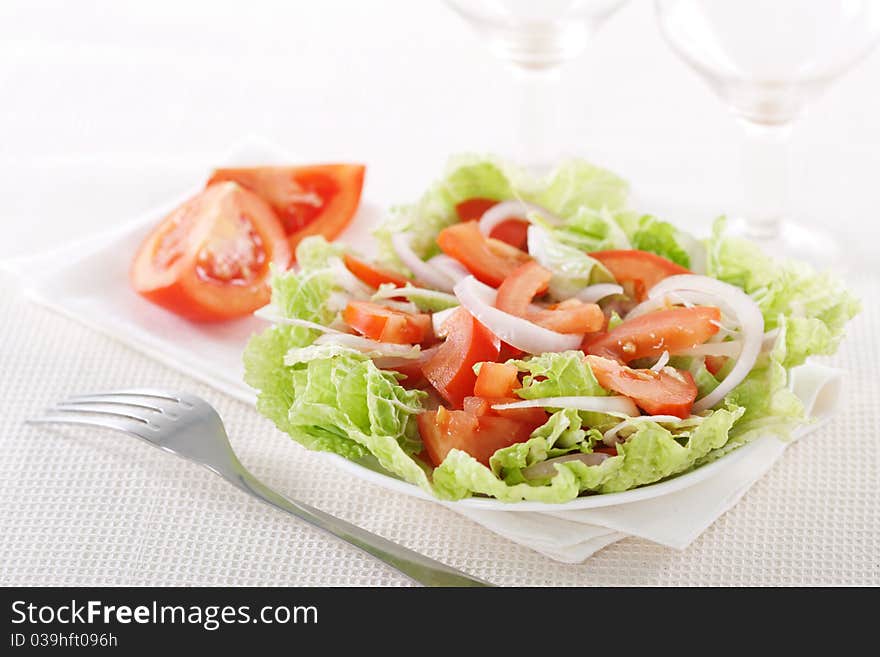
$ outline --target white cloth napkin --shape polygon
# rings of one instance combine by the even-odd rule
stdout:
[[[255,317],[217,325],[194,325],[150,304],[134,293],[128,283],[129,264],[141,240],[154,225],[184,199],[180,198],[120,226],[115,230],[48,253],[0,263],[0,267],[20,278],[22,289],[32,300],[115,338],[162,362],[247,403],[254,403],[254,392],[242,382],[241,352],[248,336],[266,325]],[[479,510],[452,505],[452,509],[495,532],[560,562],[579,563],[600,549],[630,534],[681,550],[738,501],[745,491],[773,465],[788,445],[768,436],[738,451],[743,453],[713,477],[687,488],[656,498],[608,507],[574,511],[519,512]],[[839,395],[841,371],[816,365],[804,365],[792,377],[793,388],[816,421],[798,435],[819,428],[831,415]],[[380,214],[376,205],[365,199],[355,223],[341,238],[364,250],[368,229]],[[285,156],[264,145],[251,143],[226,158],[228,165],[277,161]]]

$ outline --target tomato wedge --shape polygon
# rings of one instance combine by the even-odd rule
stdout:
[[[270,301],[268,282],[270,262],[283,269],[290,263],[291,252],[278,219],[272,210],[262,199],[235,183],[229,182],[209,187],[171,212],[140,246],[131,266],[130,281],[135,291],[149,300],[175,313],[194,321],[215,321],[248,315]]]
[[[471,396],[464,399],[463,407],[465,411],[477,416],[490,415],[504,417],[531,425],[532,431],[546,422],[549,416],[543,408],[527,408],[495,409],[491,406],[522,401],[519,397],[487,397]]]
[[[528,440],[533,429],[530,425],[504,417],[488,415],[476,416],[464,411],[456,410],[450,411],[441,406],[435,411],[424,411],[417,416],[419,432],[429,459],[436,466],[440,465],[452,449],[458,449],[466,452],[484,465],[488,466],[490,457],[499,449]]]
[[[646,298],[648,290],[661,280],[672,275],[692,273],[689,270],[667,259],[653,253],[637,250],[611,250],[590,253],[589,255],[602,263],[611,273],[618,283],[629,289],[630,295],[636,297],[640,302]]]
[[[651,415],[672,415],[683,419],[688,417],[697,394],[697,387],[690,373],[666,366],[658,372],[647,369],[632,369],[613,360],[592,355],[585,357],[599,384],[603,387],[629,397],[642,410]]]
[[[431,358],[423,364],[422,369],[425,376],[443,398],[456,408],[460,408],[465,397],[472,394],[477,377],[472,368],[476,363],[497,360],[500,347],[500,340],[481,324],[464,308],[459,308],[446,320],[444,327],[447,332],[445,342],[441,344]]]
[[[715,323],[720,321],[720,310],[716,307],[698,306],[690,308],[675,308],[653,312],[625,321],[610,332],[603,334],[585,346],[588,353],[618,360],[627,363],[640,358],[660,356],[664,350],[672,354],[701,344],[719,331],[719,326]]]
[[[534,297],[545,292],[552,277],[552,273],[534,261],[529,261],[520,265],[507,276],[498,288],[495,305],[498,309],[516,316],[523,317],[527,315],[529,305]]]
[[[467,222],[450,226],[441,231],[437,238],[437,243],[442,251],[460,262],[480,281],[493,287],[497,287],[520,265],[530,260],[528,254],[499,240],[485,237],[480,231],[475,222]]]
[[[234,181],[251,190],[265,200],[279,216],[292,251],[305,236],[321,234],[330,241],[338,236],[352,220],[359,205],[366,167],[360,164],[327,164],[307,166],[270,166],[247,168],[223,168],[215,170],[208,182],[208,186],[220,181]]]
[[[418,344],[424,342],[431,336],[432,324],[430,316],[426,314],[411,314],[373,303],[360,301],[350,301],[343,311],[342,318],[351,327],[366,337],[377,341],[399,344]]]
[[[513,364],[486,362],[481,365],[474,387],[474,395],[480,397],[512,397],[514,390],[521,387],[518,380],[518,370]]]
[[[345,266],[359,279],[372,287],[377,288],[383,284],[391,283],[398,287],[403,287],[409,282],[408,279],[401,275],[362,260],[350,254],[344,254],[343,259]]]
[[[601,330],[606,324],[606,318],[601,308],[596,304],[582,302],[578,300],[568,300],[562,304],[528,314],[528,319],[543,327],[560,333],[573,334],[579,334],[590,333]]]
[[[495,226],[489,236],[522,250],[525,250],[527,243],[527,232],[529,223],[523,219],[511,217]],[[478,220],[490,209],[499,202],[491,199],[477,197],[463,201],[456,205],[456,213],[461,221],[473,221]]]

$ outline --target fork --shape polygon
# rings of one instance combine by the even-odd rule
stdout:
[[[408,549],[304,503],[285,497],[260,481],[242,465],[232,449],[222,419],[208,402],[192,394],[150,389],[130,389],[74,396],[48,409],[47,414],[26,421],[31,424],[75,424],[115,429],[136,437],[160,449],[177,455],[204,466],[236,487],[272,506],[320,528],[374,556],[420,584],[427,586],[460,587],[484,587],[493,585]]]

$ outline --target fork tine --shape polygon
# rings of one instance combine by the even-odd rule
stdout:
[[[56,415],[50,414],[25,420],[26,424],[38,425],[45,424],[70,424],[112,429],[133,435],[144,440],[153,442],[149,432],[144,430],[145,425],[121,418],[107,417],[86,417],[73,413],[63,412]]]
[[[71,403],[61,402],[47,409],[50,413],[56,413],[64,415],[69,414],[108,416],[137,422],[147,427],[158,428],[155,424],[151,423],[149,417],[127,413],[117,410],[111,410],[87,406],[81,406],[75,403]]]
[[[74,395],[69,398],[71,400],[80,400],[84,398],[99,397],[125,397],[129,396],[144,397],[151,397],[179,403],[190,408],[192,405],[182,399],[182,394],[170,391],[150,388],[136,388],[134,389],[127,389],[104,391]]]
[[[88,406],[96,404],[125,407],[132,407],[144,409],[160,413],[171,418],[176,418],[177,415],[169,411],[167,407],[172,407],[175,405],[162,405],[160,401],[151,404],[141,401],[128,400],[124,397],[120,397],[97,395],[76,395],[57,404],[58,406],[73,407],[83,407],[83,410],[88,410]]]

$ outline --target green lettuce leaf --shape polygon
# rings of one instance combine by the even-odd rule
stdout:
[[[629,238],[632,248],[657,254],[686,268],[691,268],[691,258],[684,245],[685,239],[682,234],[672,224],[658,219],[650,215],[639,216],[621,213],[616,217]]]
[[[550,294],[557,299],[568,299],[588,285],[596,283],[615,282],[614,277],[601,263],[584,252],[557,239],[547,229],[536,226],[529,229],[529,252],[537,262],[552,273],[549,289]]]

